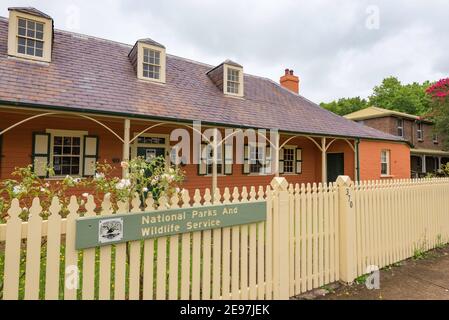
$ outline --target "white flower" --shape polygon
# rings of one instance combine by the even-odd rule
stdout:
[[[119,183],[116,184],[116,188],[120,190],[131,186],[131,181],[128,179],[121,179]]]
[[[45,188],[41,187],[40,190],[41,192],[45,192],[47,190]]]
[[[89,193],[85,192],[87,193],[83,193],[82,196],[86,198],[89,196]]]
[[[142,190],[145,192],[149,191],[148,190],[147,186],[146,188],[145,186]]]
[[[96,173],[95,175],[95,179],[100,180],[105,178],[105,177],[104,173]]]
[[[13,193],[14,195],[18,195],[24,192],[25,191],[23,187],[19,185],[15,186],[13,188]]]

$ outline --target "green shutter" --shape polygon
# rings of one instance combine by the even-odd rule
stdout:
[[[284,148],[281,148],[279,151],[279,173],[282,174],[284,173]]]
[[[302,172],[302,148],[296,148],[295,171],[297,174],[301,174]]]
[[[96,165],[98,158],[98,136],[89,136],[85,135],[83,141],[83,176],[85,177],[94,176],[96,169]]]
[[[48,133],[39,133],[35,132],[32,136],[33,141],[32,146],[32,162],[33,170],[39,178],[44,178],[48,177],[49,172],[47,171],[50,161],[50,149],[51,135]]]

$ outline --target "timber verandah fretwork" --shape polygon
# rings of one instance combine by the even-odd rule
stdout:
[[[140,136],[150,133],[154,129],[164,127],[183,127],[201,136],[201,139],[212,147],[212,150],[216,150],[227,141],[234,138],[236,134],[241,133],[252,128],[234,127],[232,125],[200,123],[200,127],[185,122],[161,119],[124,117],[116,115],[105,115],[100,113],[86,112],[76,112],[60,110],[44,109],[37,111],[33,108],[13,106],[15,107],[1,106],[0,110],[23,113],[23,119],[11,124],[5,128],[1,128],[0,137],[11,130],[26,123],[40,118],[57,117],[77,117],[88,121],[93,122],[106,130],[116,138],[122,145],[122,160],[126,160],[130,159],[130,146],[137,141]],[[359,139],[343,137],[302,133],[281,132],[277,130],[270,130],[270,139],[265,134],[266,130],[260,131],[254,129],[259,141],[261,140],[272,147],[275,151],[272,160],[273,165],[271,174],[278,177],[280,173],[279,168],[280,150],[295,138],[304,138],[312,142],[321,153],[321,182],[327,182],[327,161],[326,156],[329,148],[338,140],[344,141],[350,148],[354,154],[354,178],[358,181],[359,173],[358,148]],[[213,151],[211,182],[212,191],[216,189],[219,175],[217,170],[218,158],[217,160],[218,153]],[[221,140],[217,139],[209,139],[201,128],[214,129],[214,137],[219,136],[218,131],[231,128],[235,129],[229,134],[224,136]],[[115,121],[123,122],[123,131],[122,135],[115,129],[106,123],[112,119]],[[131,126],[132,122],[144,127],[131,137]],[[127,169],[122,168],[122,176],[127,177]],[[281,136],[284,140],[281,144]]]

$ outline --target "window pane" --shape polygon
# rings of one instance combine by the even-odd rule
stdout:
[[[26,29],[24,28],[20,28],[19,26],[18,32],[19,36],[26,36]]]
[[[28,55],[34,55],[34,47],[27,47],[27,51],[26,49]]]
[[[80,146],[80,140],[82,140],[78,137],[73,137],[72,142],[73,145],[76,146]]]
[[[42,23],[36,23],[36,30],[40,32],[43,32],[44,26]]]
[[[73,147],[72,150],[72,154],[75,155],[80,155],[80,147]]]
[[[33,30],[35,30],[35,22],[30,20],[27,20],[27,28]]]
[[[19,45],[18,48],[18,53],[20,53],[25,54],[26,52],[25,46],[23,46]]]
[[[26,20],[22,19],[18,19],[18,26],[24,28],[26,28]]]
[[[41,49],[36,49],[35,52],[35,56],[42,57],[43,57],[43,50]]]
[[[79,175],[79,166],[73,166],[71,172],[72,175]]]
[[[37,39],[41,39],[42,41],[43,37],[43,32],[36,32],[36,37]]]
[[[35,36],[35,31],[31,29],[27,29],[27,37],[34,38]]]
[[[58,146],[54,146],[53,151],[55,155],[61,155],[62,153],[62,147]]]
[[[64,137],[63,141],[64,145],[71,145],[71,141],[72,141],[71,137]]]
[[[54,145],[62,145],[62,137],[58,136],[55,136],[54,139]]]

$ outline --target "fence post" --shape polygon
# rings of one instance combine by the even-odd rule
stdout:
[[[355,217],[354,194],[354,190],[353,183],[348,176],[339,176],[336,181],[338,189],[339,203],[339,260],[340,280],[350,284],[356,277],[356,228]]]
[[[277,273],[274,279],[277,279],[277,283],[274,287],[274,295],[275,299],[285,300],[289,299],[289,287],[290,283],[289,274],[289,258],[289,202],[288,183],[286,178],[276,177],[271,181],[271,185],[274,191],[273,215],[276,215],[277,224],[274,225],[273,234],[273,265],[277,267],[273,271]]]

